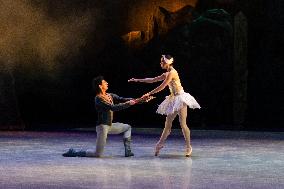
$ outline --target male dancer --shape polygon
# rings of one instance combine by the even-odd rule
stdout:
[[[124,98],[112,93],[107,93],[108,88],[108,84],[106,80],[101,76],[99,76],[95,78],[94,77],[92,85],[96,95],[95,100],[95,107],[97,111],[98,115],[96,130],[97,134],[96,149],[95,151],[76,151],[71,148],[66,153],[62,154],[65,157],[101,157],[103,153],[106,142],[107,136],[109,134],[118,134],[123,133],[123,141],[125,149],[125,157],[135,156],[134,155],[131,150],[131,126],[127,124],[119,123],[113,123],[113,112],[125,109],[135,104],[151,100],[154,97],[140,98],[141,99]]]

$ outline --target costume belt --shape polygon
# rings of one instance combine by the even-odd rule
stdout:
[[[183,91],[185,90],[180,90],[179,92],[175,92],[175,94],[172,90],[170,96],[173,97],[173,96],[177,96],[185,92]]]

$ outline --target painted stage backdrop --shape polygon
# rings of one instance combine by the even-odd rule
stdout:
[[[154,77],[161,74],[160,61],[161,54],[171,54],[175,59],[174,66],[179,72],[185,90],[194,96],[203,108],[199,110],[189,110],[188,119],[189,127],[195,129],[269,130],[282,130],[283,98],[283,75],[279,66],[283,63],[281,58],[280,45],[283,41],[283,7],[280,0],[265,1],[261,0],[145,0],[134,1],[127,0],[55,0],[0,0],[0,130],[30,130],[45,129],[50,130],[80,127],[94,127],[96,120],[91,83],[93,77],[103,75],[109,83],[109,91],[125,97],[139,97],[160,84],[127,83],[128,78]],[[154,113],[169,91],[165,90],[156,94],[156,98],[148,103],[134,106],[129,109],[116,113],[115,120],[129,123],[136,127],[163,127],[164,117]],[[178,120],[173,126],[178,129]]]

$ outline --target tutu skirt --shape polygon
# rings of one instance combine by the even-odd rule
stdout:
[[[165,100],[159,105],[157,110],[156,113],[164,115],[168,115],[180,110],[185,105],[192,109],[198,108],[198,109],[202,108],[200,106],[193,96],[190,95],[190,94],[183,91],[182,90],[179,94],[175,95],[171,95],[167,96]]]

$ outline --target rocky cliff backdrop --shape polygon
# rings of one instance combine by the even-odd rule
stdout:
[[[159,64],[161,54],[172,54],[175,58],[175,67],[179,71],[185,90],[191,93],[200,103],[203,109],[194,111],[189,110],[188,122],[191,128],[200,129],[228,129],[281,130],[283,107],[283,76],[280,68],[283,63],[280,50],[283,43],[283,2],[279,0],[266,1],[262,0],[155,0],[116,0],[55,0],[0,0],[0,129],[60,129],[76,127],[93,127],[96,121],[91,84],[92,77],[103,74],[109,83],[109,90],[122,96],[139,97],[159,84],[139,84],[127,83],[127,79],[134,77],[151,77],[162,73]],[[138,127],[163,127],[164,117],[154,114],[157,106],[169,92],[166,90],[156,95],[158,97],[146,105],[139,105],[118,113],[114,119],[126,122]],[[177,121],[174,127],[178,127]]]

